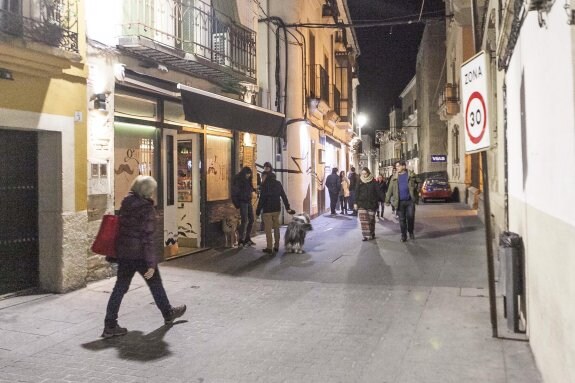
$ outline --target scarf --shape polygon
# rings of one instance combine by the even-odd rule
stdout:
[[[360,175],[360,178],[363,183],[368,183],[372,181],[373,180],[373,176],[371,173],[369,176],[365,177],[362,175]]]

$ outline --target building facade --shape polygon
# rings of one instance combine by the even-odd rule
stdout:
[[[274,164],[286,191],[292,208],[298,212],[305,212],[313,216],[324,213],[329,205],[329,195],[323,184],[334,167],[347,172],[354,160],[353,132],[355,87],[359,84],[355,78],[356,60],[359,50],[354,30],[350,28],[307,28],[305,24],[319,23],[324,24],[351,23],[346,1],[282,1],[268,1],[269,7],[262,16],[267,22],[259,28],[267,34],[269,63],[266,70],[270,83],[269,105],[279,105],[286,114],[286,139],[272,139],[258,136],[258,146],[265,149],[258,151],[257,164],[269,161]],[[298,30],[284,25],[299,25]],[[276,43],[278,32],[282,38]]]
[[[485,21],[482,25],[480,38],[482,50],[495,50],[497,75],[494,80],[497,92],[493,101],[498,107],[497,148],[489,157],[490,170],[504,170],[496,174],[497,182],[490,188],[494,191],[491,203],[503,205],[503,228],[519,234],[523,237],[526,293],[521,300],[523,322],[539,369],[545,382],[575,382],[575,334],[572,330],[575,319],[575,310],[571,304],[565,304],[575,293],[572,275],[575,263],[575,209],[570,202],[575,196],[575,181],[566,171],[575,158],[575,112],[574,27],[575,21],[573,3],[568,2],[507,0],[503,2],[490,1],[485,7]]]
[[[418,148],[420,173],[441,172],[446,171],[447,162],[436,162],[434,158],[447,154],[447,136],[445,122],[440,119],[437,113],[437,94],[444,87],[445,79],[442,68],[445,61],[445,25],[441,23],[428,23],[425,27],[417,56],[416,67],[416,78],[418,121],[419,130],[418,134],[419,144]]]
[[[86,274],[85,232],[87,227],[86,168],[85,164],[87,135],[85,31],[83,2],[68,0],[41,1],[0,1],[0,178],[2,182],[0,193],[2,219],[0,237],[0,295],[31,288],[57,292],[64,292],[84,285]]]

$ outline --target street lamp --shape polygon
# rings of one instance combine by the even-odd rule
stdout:
[[[361,140],[361,130],[363,126],[367,123],[367,119],[368,120],[366,115],[362,113],[360,113],[357,118],[357,120],[359,131],[359,136]]]

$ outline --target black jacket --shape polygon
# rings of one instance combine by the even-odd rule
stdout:
[[[339,192],[341,188],[341,183],[340,178],[337,173],[332,173],[327,177],[326,182],[325,184],[330,194],[339,194]]]
[[[349,182],[350,180],[350,186],[349,184],[350,191],[355,191],[356,189],[358,184],[359,178],[358,174],[355,172],[350,172],[348,176]]]
[[[239,208],[241,203],[251,203],[252,197],[252,193],[255,191],[252,184],[252,177],[246,178],[246,174],[252,170],[248,167],[244,167],[239,173],[234,176],[232,183],[232,201],[235,207]]]
[[[256,215],[260,215],[262,213],[281,212],[281,204],[280,197],[282,199],[286,210],[290,210],[290,205],[282,185],[276,178],[275,173],[269,173],[261,186],[261,190],[256,210]]]
[[[376,210],[378,209],[379,201],[383,199],[383,195],[380,191],[379,184],[373,180],[367,183],[359,181],[356,189],[355,202],[359,209]]]

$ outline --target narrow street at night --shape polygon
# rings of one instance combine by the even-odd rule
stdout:
[[[261,252],[266,240],[262,234],[254,238],[255,246],[242,249],[215,249],[163,263],[160,268],[172,304],[187,304],[188,312],[171,326],[165,326],[141,277],[136,276],[122,306],[119,322],[130,331],[125,337],[100,339],[106,303],[115,278],[95,282],[82,289],[63,295],[22,296],[0,301],[0,382],[355,382],[425,383],[444,382],[536,383],[541,381],[527,342],[491,338],[485,255],[485,232],[476,212],[459,203],[427,203],[418,205],[416,214],[415,239],[401,244],[398,224],[389,208],[376,225],[376,239],[362,242],[356,217],[323,215],[312,221],[313,229],[308,236],[303,254],[284,254],[283,247],[275,257]],[[498,296],[500,336],[507,335]]]

